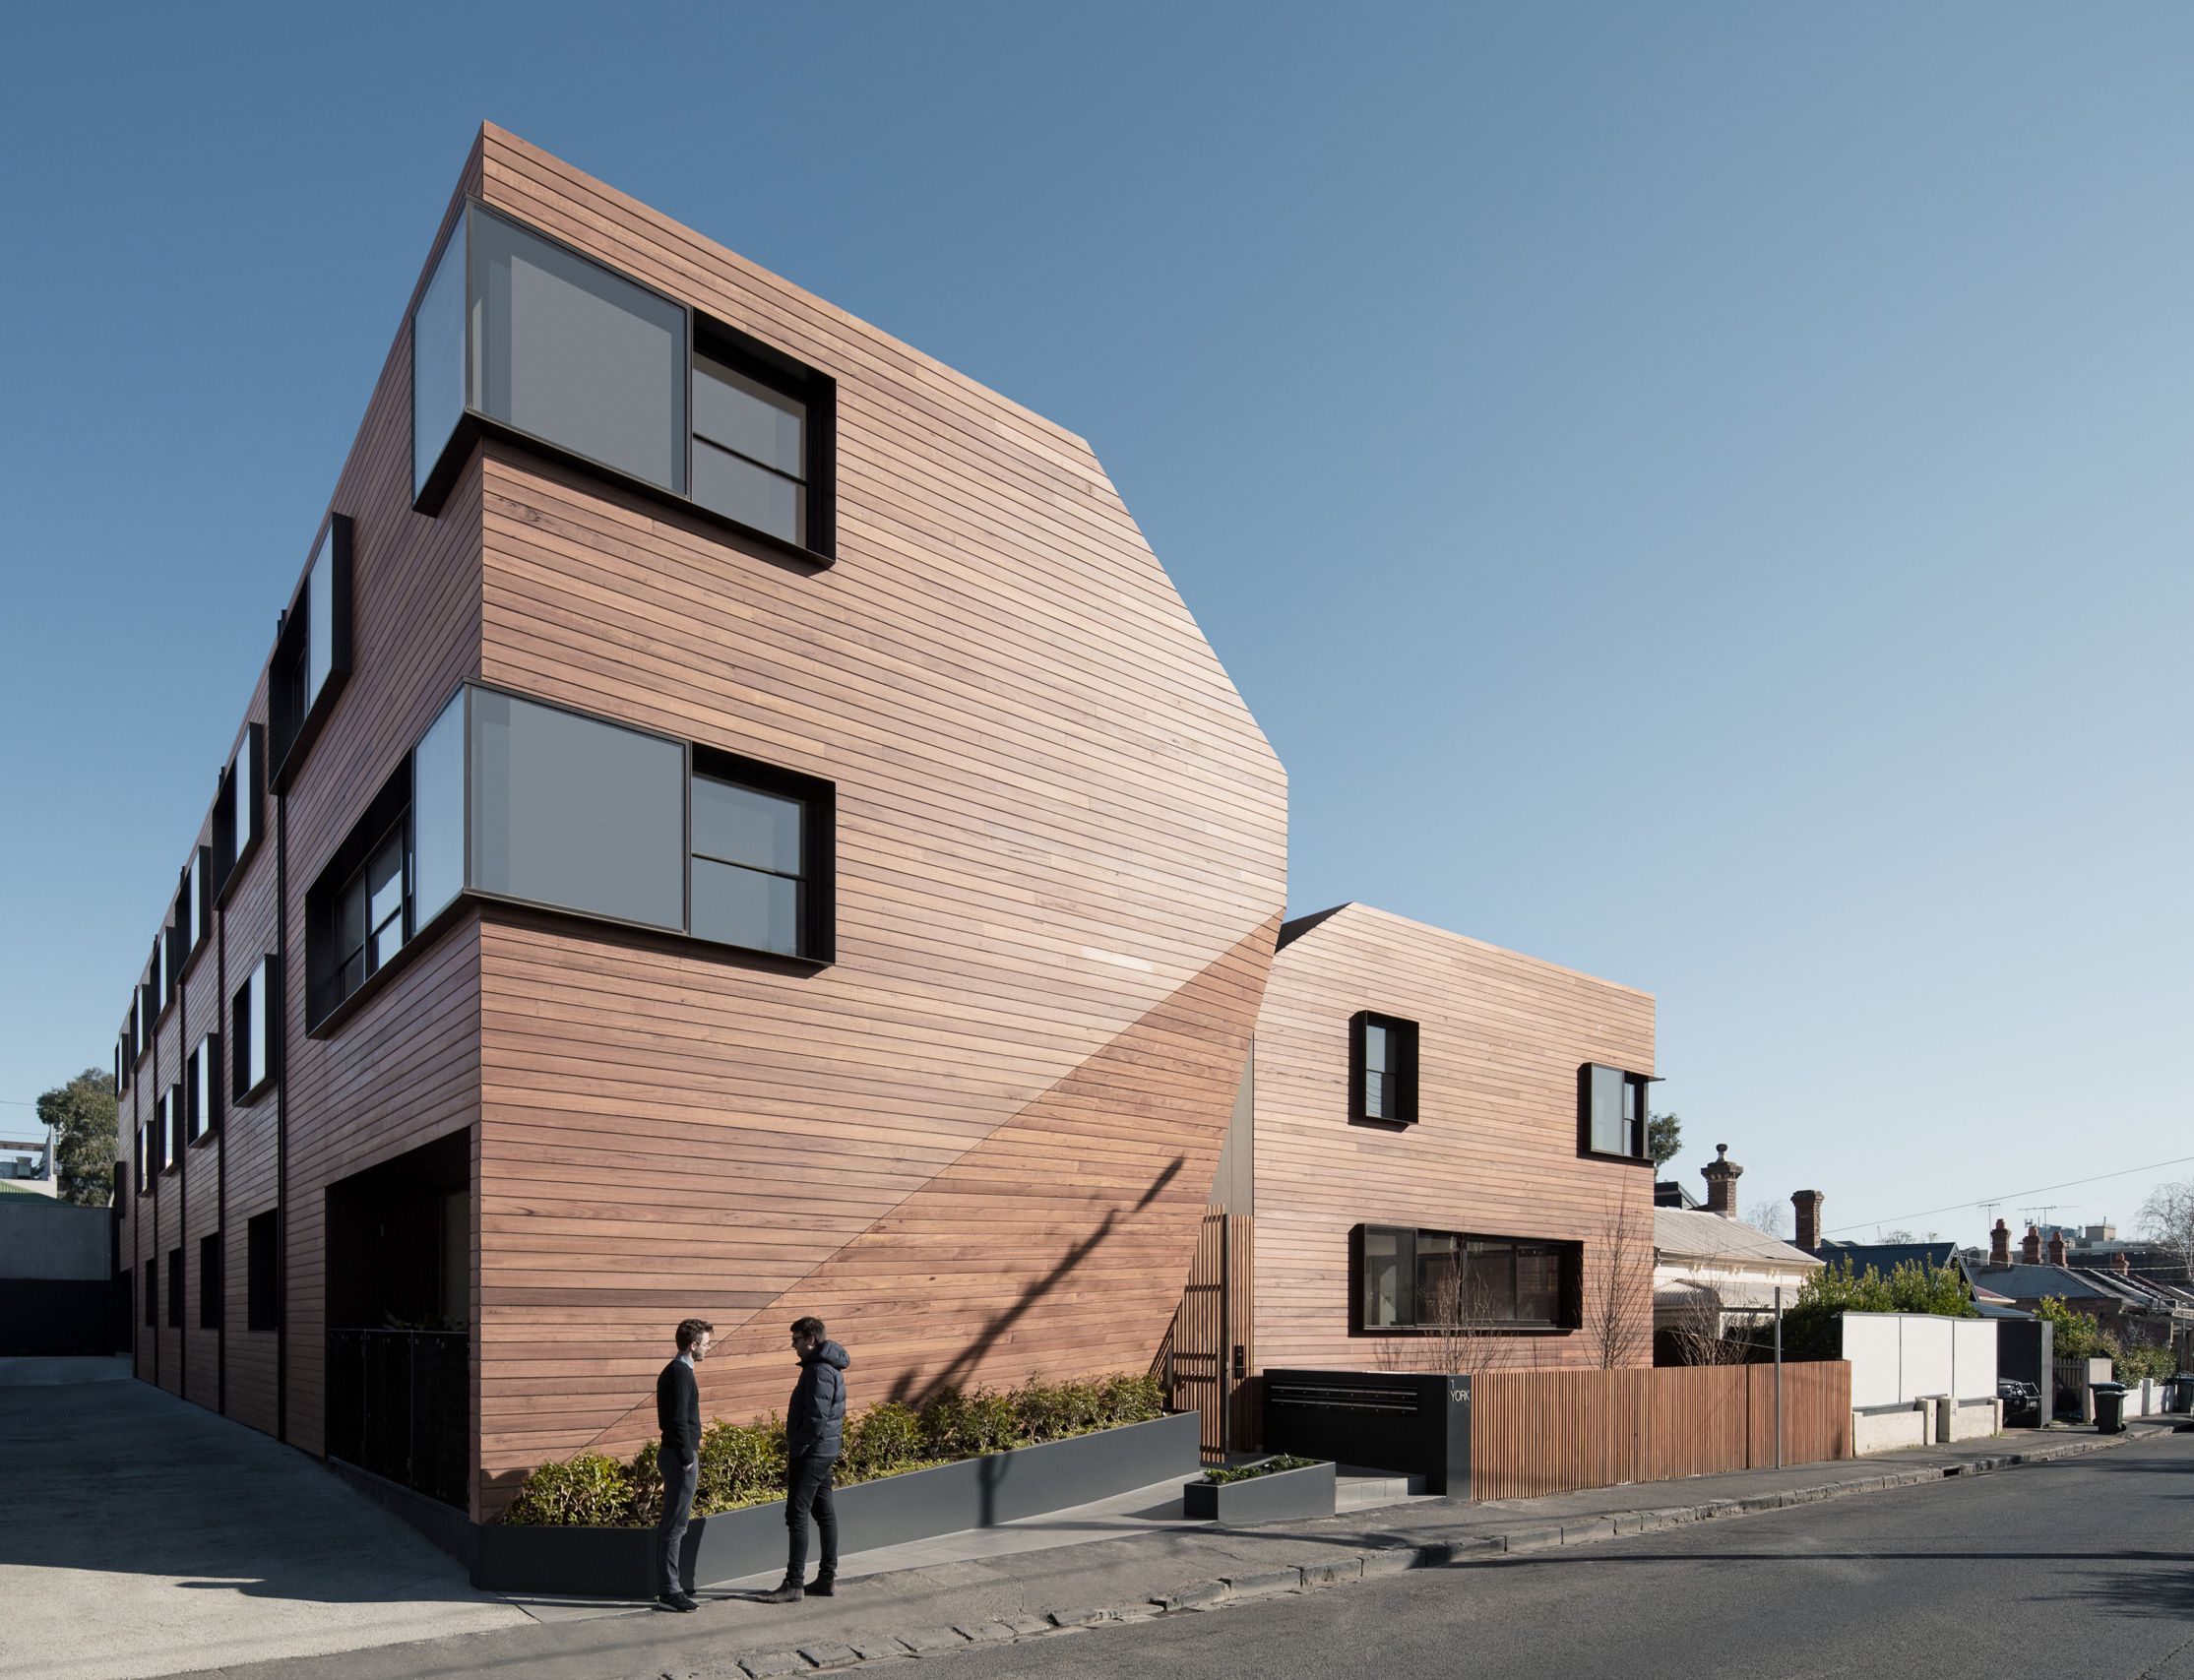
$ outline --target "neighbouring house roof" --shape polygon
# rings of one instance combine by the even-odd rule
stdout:
[[[1902,1264],[1918,1264],[1940,1268],[1956,1265],[1957,1245],[1951,1241],[1901,1243],[1856,1244],[1828,1240],[1811,1252],[1831,1265],[1848,1259],[1854,1274],[1862,1274],[1871,1268],[1886,1276]]]
[[[2004,1269],[1969,1268],[1968,1276],[1975,1287],[2013,1301],[2031,1301],[2052,1296],[2073,1300],[2125,1300],[2124,1294],[2099,1286],[2097,1276],[2062,1267],[2017,1263]]]
[[[1712,1279],[1681,1279],[1656,1287],[1653,1298],[1657,1318],[1682,1319],[1702,1297],[1710,1299],[1723,1311],[1773,1311],[1778,1280],[1764,1277],[1733,1278],[1720,1277]],[[1794,1280],[1782,1283],[1784,1307],[1795,1305]]]
[[[1655,1185],[1655,1206],[1666,1208],[1700,1209],[1705,1205],[1679,1181],[1657,1181]]]
[[[1806,1252],[1744,1223],[1710,1213],[1657,1206],[1654,1212],[1656,1261],[1727,1261],[1782,1268],[1801,1276],[1820,1268],[1821,1262]]]

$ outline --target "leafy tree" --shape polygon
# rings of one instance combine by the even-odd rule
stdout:
[[[111,1074],[90,1067],[63,1086],[45,1091],[35,1101],[39,1123],[55,1128],[57,1135],[56,1173],[60,1198],[80,1206],[106,1207],[111,1199],[112,1173],[118,1147],[118,1100]]]
[[[1795,1304],[1786,1310],[1784,1338],[1787,1354],[1799,1359],[1839,1358],[1842,1340],[1835,1320],[1846,1312],[1923,1313],[1957,1317],[1979,1317],[1962,1272],[1955,1266],[1938,1267],[1915,1261],[1901,1263],[1886,1276],[1873,1266],[1857,1272],[1847,1257],[1809,1276],[1800,1286]]]
[[[2061,1358],[2083,1358],[2109,1357],[2112,1352],[2096,1317],[2069,1307],[2062,1297],[2051,1296],[2040,1299],[2036,1309],[2037,1317],[2053,1327],[2053,1356]]]
[[[1657,1172],[1673,1159],[1680,1150],[1680,1115],[1671,1113],[1650,1114],[1647,1133],[1648,1151]]]

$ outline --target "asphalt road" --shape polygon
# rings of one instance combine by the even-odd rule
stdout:
[[[2163,1436],[2091,1457],[1482,1564],[1423,1571],[1348,1587],[932,1659],[940,1680],[1021,1675],[1215,1677],[1254,1675],[1428,1680],[1474,1674],[1622,1680],[1669,1677],[1970,1676],[1991,1680],[2194,1680],[2194,1436]]]

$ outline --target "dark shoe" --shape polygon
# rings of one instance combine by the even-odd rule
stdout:
[[[805,1593],[812,1596],[827,1597],[835,1595],[835,1575],[830,1573],[822,1573],[804,1588]]]
[[[800,1601],[804,1595],[801,1584],[796,1580],[788,1579],[771,1591],[760,1595],[759,1601],[769,1603],[786,1603]]]
[[[691,1612],[698,1609],[698,1601],[690,1595],[682,1591],[658,1595],[658,1603],[665,1609],[680,1612]]]

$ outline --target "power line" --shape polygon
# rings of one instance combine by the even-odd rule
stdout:
[[[2050,1185],[1887,1217],[1855,1221],[1851,1224],[1833,1228],[1825,1234],[1836,1234],[1874,1226],[1902,1224],[1905,1220],[1997,1204],[2012,1203],[2022,1198],[2194,1161],[2194,1154]]]

